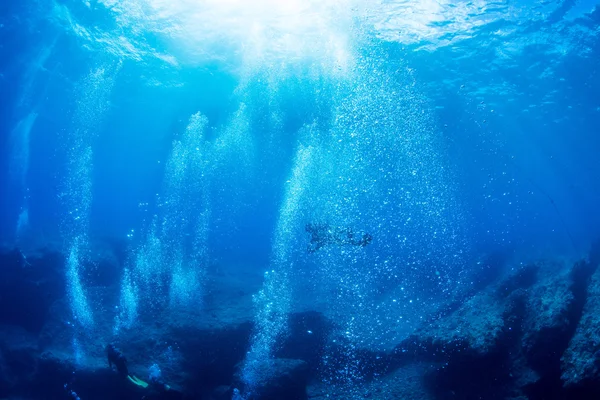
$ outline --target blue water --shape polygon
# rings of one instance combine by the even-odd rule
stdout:
[[[201,309],[202,293],[210,291],[209,266],[218,264],[231,271],[250,271],[259,277],[254,306],[255,331],[244,371],[249,389],[259,380],[261,360],[268,359],[285,326],[285,317],[299,304],[309,308],[328,303],[331,286],[341,294],[328,311],[362,315],[380,305],[384,316],[393,302],[442,301],[467,288],[483,255],[499,252],[525,260],[543,257],[580,257],[600,231],[600,135],[600,9],[595,1],[496,2],[478,1],[313,1],[59,0],[47,1],[4,1],[0,8],[0,160],[0,243],[28,250],[49,246],[70,255],[65,269],[73,318],[86,329],[95,324],[99,310],[89,296],[83,261],[97,242],[119,242],[129,257],[121,273],[121,311],[113,330],[130,329],[149,301],[173,307]],[[331,246],[312,255],[306,253],[306,223],[318,222],[370,232],[374,242],[362,249]],[[372,321],[344,321],[353,340],[380,341],[389,328],[384,324],[377,333]],[[425,311],[406,311],[408,319],[417,320]],[[302,296],[309,286],[315,293]]]

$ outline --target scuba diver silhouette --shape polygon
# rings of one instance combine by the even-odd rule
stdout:
[[[127,361],[123,354],[112,344],[106,345],[106,350],[109,366],[112,370],[113,365],[116,367],[117,371],[122,378],[127,378],[131,379],[129,374],[127,365]]]
[[[111,369],[115,366],[120,377],[127,380],[136,386],[148,390],[148,393],[141,398],[144,399],[180,399],[182,394],[174,390],[162,380],[160,370],[155,363],[151,368],[149,383],[143,380],[134,375],[129,374],[127,365],[127,361],[123,353],[112,344],[107,344],[106,349],[107,357],[109,366]]]

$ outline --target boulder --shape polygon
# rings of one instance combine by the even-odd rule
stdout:
[[[259,385],[253,389],[252,395],[262,400],[276,400],[280,399],[299,400],[307,399],[307,386],[310,373],[308,363],[302,360],[276,358],[261,366],[261,381]],[[234,378],[234,386],[243,388],[242,369],[242,364],[240,364],[238,371]]]
[[[345,400],[363,399],[376,400],[433,400],[435,398],[427,386],[426,377],[433,370],[440,366],[436,364],[426,363],[415,363],[401,367],[390,373],[371,380],[365,380],[341,382],[335,385],[328,384],[318,381],[312,382],[307,389],[308,399],[315,400],[326,400],[330,399]]]
[[[522,350],[529,366],[543,375],[554,374],[558,373],[559,361],[561,355],[568,343],[578,319],[577,306],[580,295],[576,281],[579,277],[578,272],[583,267],[581,263],[545,262],[540,262],[536,281],[527,292],[526,311],[523,320],[523,336],[521,340]]]
[[[593,275],[588,289],[587,296],[580,321],[571,340],[561,359],[562,377],[565,386],[569,387],[581,385],[593,380],[600,381],[600,268]]]
[[[514,337],[520,327],[520,320],[526,293],[519,285],[511,285],[510,292],[502,290],[502,295],[498,294],[506,285],[502,283],[476,294],[469,298],[459,307],[452,312],[419,328],[414,334],[395,348],[394,353],[400,357],[420,356],[435,360],[445,360],[457,354],[478,357],[499,351],[499,347],[505,347],[508,339]]]

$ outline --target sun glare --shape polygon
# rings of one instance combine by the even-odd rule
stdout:
[[[351,53],[349,34],[352,27],[352,0],[284,0],[205,0],[201,1],[183,0],[101,0],[102,4],[113,11],[119,24],[136,33],[153,32],[165,38],[173,52],[185,62],[198,63],[209,61],[222,61],[240,66],[255,65],[278,65],[289,66],[300,63],[311,63],[332,71],[342,71],[350,65]]]

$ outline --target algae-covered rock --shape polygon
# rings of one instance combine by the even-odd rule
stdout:
[[[594,273],[588,289],[587,296],[582,315],[574,335],[571,340],[568,347],[561,360],[562,376],[565,386],[569,387],[578,385],[590,380],[596,380],[600,379],[600,269]]]
[[[423,356],[428,355],[436,359],[444,359],[458,353],[462,355],[468,354],[475,357],[487,355],[507,346],[508,342],[517,335],[520,329],[525,300],[527,296],[526,288],[533,284],[537,268],[527,266],[518,268],[502,280],[467,299],[461,305],[451,312],[439,318],[424,325],[394,350],[396,354],[405,353]]]
[[[420,342],[428,343],[431,348],[444,352],[468,351],[478,354],[485,354],[496,346],[501,337],[504,325],[503,315],[505,310],[504,305],[499,303],[496,297],[488,293],[480,293],[470,299],[461,307],[448,317],[435,321],[418,332],[417,337]]]
[[[577,267],[570,264],[543,262],[540,266],[536,282],[527,292],[527,296],[525,316],[523,320],[523,335],[521,342],[524,355],[531,366],[538,371],[547,371],[550,367],[554,367],[568,343],[573,326],[578,317],[575,312],[576,304],[576,296],[574,291],[576,287],[574,279]]]
[[[302,400],[307,398],[307,387],[309,376],[309,368],[307,363],[302,360],[275,358],[270,361],[261,367],[261,383],[252,389],[252,396],[266,400],[286,399],[295,400]],[[240,363],[240,368],[234,378],[234,386],[239,387],[243,387],[242,370]]]
[[[308,399],[321,400],[335,399],[338,400],[353,400],[358,399],[381,400],[432,400],[437,399],[428,387],[426,376],[433,370],[437,369],[440,365],[433,363],[414,363],[399,368],[391,373],[372,380],[362,380],[358,382],[352,381],[347,384],[328,385],[318,381],[312,382],[307,391],[308,395]]]

